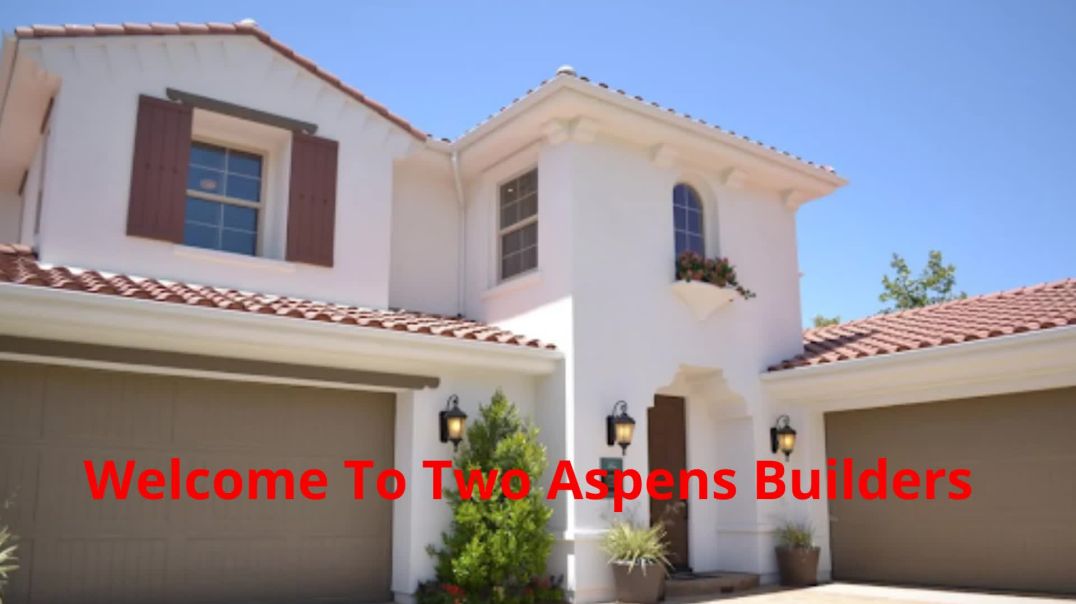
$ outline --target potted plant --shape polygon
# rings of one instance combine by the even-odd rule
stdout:
[[[787,586],[807,586],[817,584],[817,572],[820,552],[820,548],[813,543],[813,529],[809,524],[805,523],[786,522],[777,529],[777,546],[775,547],[781,584]]]
[[[609,561],[613,571],[616,596],[617,602],[635,604],[653,604],[658,602],[663,592],[669,562],[667,558],[668,546],[665,540],[666,532],[664,525],[660,523],[644,528],[625,521],[618,521],[613,524],[602,540],[602,549],[609,557]]]

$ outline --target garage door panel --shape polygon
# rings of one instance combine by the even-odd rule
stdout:
[[[391,503],[376,497],[373,472],[368,478],[369,500],[356,502],[351,497],[351,473],[341,465],[346,458],[373,459],[382,467],[392,466],[394,419],[393,395],[178,378],[0,362],[0,417],[22,417],[19,426],[0,431],[0,489],[17,492],[16,506],[2,515],[19,533],[21,568],[10,585],[4,604],[28,602],[294,602],[306,596],[317,601],[386,601],[391,599]],[[244,486],[239,499],[195,501],[188,498],[148,501],[138,496],[134,478],[128,500],[91,499],[82,460],[93,460],[99,472],[104,460],[115,460],[120,471],[128,458],[136,460],[138,468],[155,467],[167,473],[171,457],[180,457],[183,468],[239,469]],[[297,480],[304,469],[325,468],[331,480],[325,501],[285,500],[283,483],[278,485],[280,500],[248,500],[250,468],[289,468]],[[212,480],[200,479],[199,489],[212,490]]]
[[[23,446],[6,446],[0,443],[0,518],[19,534],[29,534],[33,529],[34,512],[38,498],[40,454],[36,448]]]
[[[151,446],[169,442],[171,430],[171,390],[174,386],[170,379],[142,375],[58,367],[53,367],[47,371],[43,416],[43,437],[50,440],[62,440],[73,444],[80,441],[105,442],[115,446]]]
[[[124,462],[134,456],[137,460],[137,467],[167,467],[167,453],[159,451],[135,451],[117,448],[78,447],[64,444],[53,447],[43,446],[41,453],[40,486],[39,502],[37,506],[38,532],[54,535],[103,535],[114,536],[135,535],[157,530],[166,525],[169,518],[168,506],[158,501],[147,500],[138,495],[136,477],[132,476],[127,499],[118,499],[110,487],[102,500],[94,500],[91,494],[83,461],[92,460],[100,478],[105,460],[113,460],[116,464],[118,477],[122,474]]]
[[[42,405],[45,380],[45,370],[42,366],[31,365],[21,366],[14,364],[0,363],[0,402],[2,402],[5,415],[0,425],[0,438],[17,438],[22,440],[39,438],[42,431]]]
[[[177,389],[174,431],[175,442],[178,447],[193,449],[269,448],[287,442],[292,404],[280,397],[271,386],[237,383],[200,382],[187,380]]]
[[[288,417],[291,427],[286,436],[290,445],[311,455],[321,455],[336,456],[339,464],[339,450],[332,447],[332,443],[348,439],[353,458],[367,458],[374,459],[381,464],[391,464],[391,455],[393,432],[383,427],[393,425],[394,410],[391,404],[383,404],[387,400],[391,400],[391,395],[384,394],[372,396],[368,402],[358,403],[364,406],[360,421],[354,424],[345,422],[330,424],[319,420],[317,416],[307,412],[301,403],[304,399],[301,389],[295,388],[288,394],[301,404],[292,406],[292,415]],[[340,409],[355,405],[355,401],[349,399],[345,391],[330,393],[318,404],[330,409]],[[353,438],[357,431],[360,437]]]
[[[325,537],[304,539],[300,550],[303,575],[314,579],[300,584],[300,596],[328,600],[346,599],[349,594],[360,593],[377,594],[380,577],[385,569],[376,564],[354,565],[353,561],[365,551],[379,551],[383,560],[391,559],[391,537],[386,535],[373,540],[350,537]],[[364,601],[381,602],[372,596]]]
[[[860,469],[880,457],[888,458],[890,475],[898,468],[970,468],[973,496],[960,502],[947,499],[948,488],[939,488],[937,500],[902,501],[891,496],[885,501],[837,500],[830,502],[833,573],[835,579],[1037,591],[1076,592],[1076,575],[1071,564],[1076,555],[1076,448],[1069,445],[1076,441],[1076,388],[1031,393],[833,413],[826,414],[827,456],[855,459]]]
[[[230,598],[240,598],[273,601],[294,597],[296,582],[294,546],[283,536],[246,538],[231,537],[198,538],[186,540],[181,557],[182,574],[181,582],[187,584],[191,601],[214,601]]]
[[[41,542],[34,560],[32,597],[34,601],[56,602],[60,604],[91,602],[144,602],[164,599],[167,593],[165,580],[166,544],[163,539],[132,538],[108,538],[74,539],[63,538]]]

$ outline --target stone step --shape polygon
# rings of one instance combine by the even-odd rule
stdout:
[[[759,576],[754,574],[714,571],[709,572],[685,572],[675,573],[666,581],[665,599],[676,599],[725,594],[752,589],[759,586]]]

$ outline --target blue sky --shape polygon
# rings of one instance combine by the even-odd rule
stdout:
[[[958,287],[973,295],[1076,275],[1076,1],[834,2],[536,2],[524,3],[388,2],[286,3],[189,0],[166,6],[151,2],[7,0],[0,12],[0,26],[7,32],[19,24],[142,21],[232,21],[251,16],[272,34],[429,132],[454,137],[569,62],[580,72],[835,168],[851,183],[835,194],[799,210],[799,242],[805,321],[816,313],[853,318],[877,312],[881,277],[893,252],[903,253],[917,269],[932,248],[957,265]]]

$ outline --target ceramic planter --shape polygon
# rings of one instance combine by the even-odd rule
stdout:
[[[817,584],[817,573],[820,551],[820,547],[812,547],[808,548],[802,547],[775,547],[781,584],[787,586],[808,586]]]
[[[666,572],[662,565],[653,563],[644,565],[637,565],[629,570],[629,565],[615,562],[611,564],[613,571],[616,596],[617,601],[623,604],[656,604],[661,597],[666,577]]]

